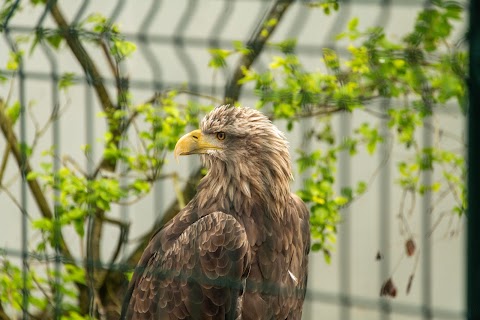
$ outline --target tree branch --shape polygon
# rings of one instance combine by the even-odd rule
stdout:
[[[55,2],[50,9],[51,14],[60,30],[60,33],[65,39],[72,52],[84,70],[85,73],[90,80],[105,112],[113,111],[114,105],[103,83],[103,80],[96,66],[84,47],[77,34],[76,30],[69,25],[64,17],[57,4]]]
[[[263,50],[266,43],[278,25],[280,21],[291,4],[294,0],[276,0],[271,7],[250,38],[246,45],[249,50],[250,51],[242,56],[234,71],[232,76],[227,83],[224,97],[225,103],[234,103],[238,100],[241,93],[242,85],[237,82],[243,77],[243,68],[249,69]],[[267,22],[276,20],[276,23],[267,23]]]
[[[120,120],[114,118],[114,113],[118,107],[114,104],[107,91],[100,73],[97,67],[80,40],[76,31],[67,21],[56,3],[49,8],[53,18],[60,29],[60,33],[65,39],[69,47],[82,67],[86,75],[94,89],[103,109],[106,114],[107,120],[108,131],[112,133],[112,140],[106,143],[114,143],[118,148],[122,135],[125,131]],[[89,227],[87,234],[87,241],[90,245],[87,248],[87,264],[86,268],[89,278],[94,281],[92,290],[96,290],[99,286],[103,284],[107,271],[105,270],[96,270],[94,264],[88,263],[93,261],[97,262],[101,260],[100,251],[100,246],[102,235],[104,211],[98,208],[94,208],[94,216],[91,217],[93,220]],[[89,178],[94,178],[97,173],[102,170],[113,172],[116,170],[117,160],[103,158],[94,176]],[[88,301],[82,301],[85,305],[81,306],[82,312],[86,312],[88,307]],[[123,91],[119,91],[119,96],[121,95]],[[82,296],[85,297],[85,291]]]
[[[18,141],[12,126],[11,122],[6,113],[4,103],[0,99],[0,128],[15,159],[20,171],[26,177],[33,170],[28,159],[25,159],[20,149]],[[53,219],[53,214],[45,196],[41,189],[37,179],[28,179],[27,183],[34,199],[42,215],[47,218]],[[59,246],[63,256],[69,261],[73,261],[73,258],[62,236],[60,235],[60,241]]]
[[[7,143],[3,154],[2,161],[0,167],[0,185],[2,185],[3,181],[4,174],[6,169],[10,153],[10,145],[11,144]]]

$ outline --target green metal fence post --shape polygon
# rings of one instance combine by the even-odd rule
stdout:
[[[476,144],[480,142],[480,51],[480,17],[479,13],[480,7],[478,0],[470,0],[470,7],[469,38],[469,90],[468,127],[468,216],[467,257],[467,319],[480,319],[480,149]]]

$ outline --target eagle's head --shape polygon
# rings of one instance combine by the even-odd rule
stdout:
[[[177,142],[174,153],[176,157],[180,155],[200,154],[204,165],[208,168],[209,172],[201,185],[212,189],[210,195],[216,196],[223,192],[232,200],[239,191],[245,198],[251,198],[253,194],[261,194],[262,198],[267,197],[271,200],[283,201],[289,190],[289,183],[292,177],[287,141],[283,133],[263,114],[255,109],[223,105],[217,107],[204,117],[201,123],[201,128],[185,135]]]

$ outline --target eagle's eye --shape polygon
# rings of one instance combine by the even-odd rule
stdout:
[[[217,133],[216,134],[216,138],[219,140],[224,140],[226,136],[224,132],[219,132]]]

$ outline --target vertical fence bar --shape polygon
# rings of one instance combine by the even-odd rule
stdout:
[[[350,208],[346,207],[341,210],[342,221],[341,230],[339,234],[339,271],[340,300],[340,319],[345,320],[351,319],[351,255],[352,253],[350,248],[351,240],[351,229]],[[339,157],[338,168],[340,168],[339,173],[339,183],[340,187],[349,186],[351,183],[351,164],[350,157],[347,151],[343,151]],[[345,139],[350,135],[351,127],[351,114],[347,113],[342,113],[340,117],[340,139]]]
[[[175,28],[174,35],[174,49],[180,62],[184,68],[188,78],[187,82],[190,90],[194,92],[198,92],[199,78],[197,68],[194,61],[188,53],[185,44],[185,32],[187,28],[193,19],[198,3],[196,0],[188,0],[188,3],[185,8],[178,23]],[[193,166],[192,161],[189,161],[191,167]]]
[[[379,277],[380,286],[389,278],[391,265],[390,242],[392,209],[390,205],[391,199],[391,169],[389,165],[389,155],[391,142],[388,124],[388,119],[382,118],[380,124],[381,135],[384,139],[383,143],[379,145],[379,165],[381,168],[379,175],[379,222],[378,226],[379,238],[379,251],[381,255],[381,259]],[[381,0],[380,4],[381,8],[377,20],[376,25],[385,28],[390,18],[392,0]],[[387,299],[379,299],[380,320],[389,320],[391,312],[391,302]],[[384,114],[388,112],[391,102],[390,100],[385,99],[381,101],[381,109]]]
[[[480,6],[479,1],[471,0],[470,5],[469,34],[469,84],[468,127],[468,207],[467,234],[467,276],[466,280],[467,294],[467,320],[480,319],[480,216],[480,149],[476,145],[480,140],[480,129],[479,125],[480,117],[480,37]]]
[[[26,99],[25,78],[22,59],[20,57],[19,68],[19,99],[21,108],[20,119],[20,134],[21,154],[21,174],[22,178],[21,187],[21,204],[23,209],[22,220],[22,278],[23,284],[22,301],[23,319],[25,320],[29,319],[28,307],[29,303],[29,297],[30,293],[28,287],[28,271],[29,267],[28,256],[28,210],[27,187],[27,181],[25,173],[25,167],[27,159],[26,151],[27,141],[26,112]]]
[[[423,319],[432,319],[432,276],[431,249],[432,243],[430,239],[431,217],[430,209],[432,201],[432,196],[430,191],[428,191],[423,195],[421,213],[422,211],[421,230],[422,243],[421,246],[421,254],[423,259],[422,268],[422,282],[421,295]],[[424,128],[431,128],[433,124],[430,116],[424,119],[423,142],[423,148],[428,148],[432,146],[433,141],[432,132]],[[432,170],[424,170],[422,176],[422,184],[426,186],[431,186],[433,179],[433,174]],[[430,159],[423,158],[424,161],[430,161]]]
[[[153,0],[151,5],[145,16],[142,20],[142,22],[138,31],[138,40],[139,46],[138,48],[140,53],[148,62],[152,75],[152,81],[151,81],[153,89],[157,92],[161,90],[163,86],[164,81],[162,75],[162,71],[161,66],[157,59],[158,51],[153,50],[151,49],[150,28],[152,24],[155,20],[160,8],[162,4],[162,0]]]
[[[58,180],[57,177],[60,167],[61,148],[60,141],[60,126],[57,117],[59,110],[59,106],[58,83],[59,79],[58,72],[58,68],[55,57],[46,44],[42,42],[42,47],[46,56],[49,61],[51,69],[51,93],[52,101],[51,118],[52,124],[53,166],[54,177],[55,181],[53,185],[57,185]],[[62,279],[61,275],[62,269],[62,255],[60,247],[61,232],[60,221],[60,213],[58,209],[58,200],[60,195],[60,191],[56,186],[53,190],[54,216],[54,238],[55,254],[54,258],[55,268],[54,267],[55,272],[54,281],[55,285],[54,302],[55,307],[54,314],[54,319],[60,319],[62,315],[62,307],[63,294],[60,288],[62,284]]]
[[[422,268],[422,284],[421,295],[423,319],[427,320],[432,319],[432,275],[431,250],[432,242],[430,237],[431,219],[430,209],[432,202],[432,196],[431,191],[427,190],[423,196],[421,212],[422,212],[421,229],[422,244],[421,245],[421,254],[423,259]],[[429,116],[424,119],[423,138],[423,148],[430,148],[433,144],[433,132],[425,128],[433,128],[433,123],[432,118]],[[433,179],[433,170],[427,170],[422,171],[422,184],[426,186],[431,186]],[[425,0],[424,7],[427,8],[432,5],[432,0]],[[428,99],[425,103],[428,110],[432,110],[432,104]],[[426,86],[421,89],[427,91],[432,90]],[[430,161],[432,160],[424,158],[423,161]]]
[[[339,274],[340,304],[339,319],[346,320],[351,319],[351,259],[352,253],[350,248],[351,240],[351,229],[350,208],[346,207],[341,210],[342,221],[339,236],[339,260],[340,270]],[[330,29],[328,43],[333,49],[335,46],[334,37],[343,30],[349,19],[352,5],[350,0],[344,0],[341,5],[338,18],[335,21]],[[351,184],[351,161],[347,151],[344,151],[339,155],[338,168],[340,168],[338,180],[341,188]],[[351,128],[352,114],[345,112],[340,115],[340,139],[342,140],[350,136],[351,132]]]
[[[20,104],[20,143],[21,161],[20,165],[21,181],[20,189],[21,199],[20,203],[22,212],[21,227],[21,249],[22,271],[22,300],[21,304],[22,312],[22,320],[29,320],[28,306],[29,304],[28,273],[29,266],[28,259],[28,214],[27,183],[25,172],[26,158],[26,148],[27,134],[26,127],[25,104],[26,96],[24,67],[23,63],[23,59],[20,55],[18,63],[19,102]],[[12,38],[10,33],[9,22],[10,19],[18,8],[20,0],[17,0],[12,6],[10,11],[4,19],[3,26],[5,37],[11,49],[14,53],[19,53],[15,42]]]
[[[390,139],[388,123],[388,119],[382,119],[380,125],[381,135],[384,139],[383,143],[379,145],[379,165],[383,166],[379,174],[379,225],[379,249],[382,259],[380,266],[379,279],[381,284],[388,279],[390,270],[391,255],[390,252],[390,226],[392,213],[390,204],[391,198],[391,183],[390,167],[387,163],[390,151]],[[386,299],[380,299],[380,319],[385,320],[390,319],[391,307],[390,302]],[[385,99],[382,102],[381,108],[384,113],[388,112],[390,101]]]
[[[92,175],[95,170],[95,161],[94,144],[95,134],[94,125],[95,119],[93,101],[93,92],[90,81],[87,81],[85,88],[85,114],[86,142],[89,147],[85,149],[88,150],[87,157],[87,162],[86,166],[88,175]],[[88,222],[87,230],[91,230],[95,219],[95,209],[89,203],[87,210],[87,224]],[[95,261],[91,261],[89,256],[87,253],[85,262],[87,273],[87,281],[93,281],[93,269]],[[89,315],[93,318],[94,302],[93,284],[91,282],[88,286],[89,290]],[[91,244],[87,242],[87,249]],[[87,237],[89,240],[91,237]]]
[[[46,57],[49,62],[51,71],[50,74],[50,79],[52,103],[50,119],[47,121],[52,121],[52,133],[53,159],[54,185],[56,186],[58,182],[57,174],[60,168],[60,132],[59,123],[57,117],[59,107],[58,84],[58,67],[57,62],[51,50],[43,39],[43,24],[48,13],[51,7],[57,0],[49,0],[46,5],[44,10],[39,20],[36,25],[35,29],[41,41],[41,45]],[[53,191],[53,208],[54,212],[53,221],[53,238],[55,252],[54,257],[54,286],[55,290],[54,295],[54,319],[57,320],[61,319],[63,311],[62,308],[63,290],[61,290],[62,282],[61,271],[62,273],[62,255],[60,247],[61,232],[60,221],[60,213],[58,209],[58,201],[60,194],[60,190],[54,186]]]

